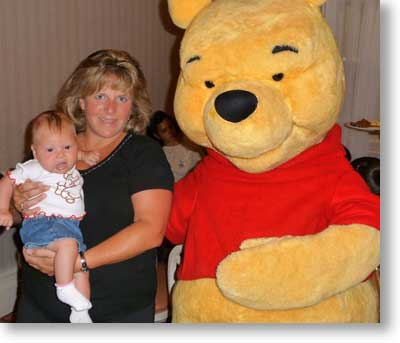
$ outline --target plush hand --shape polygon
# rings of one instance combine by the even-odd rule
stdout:
[[[242,243],[241,250],[233,253],[226,257],[219,265],[217,269],[217,284],[224,295],[233,301],[251,308],[263,310],[281,310],[308,306],[318,303],[322,300],[345,290],[363,281],[379,264],[379,250],[380,238],[379,231],[366,225],[353,224],[343,226],[333,225],[317,235],[299,236],[288,236],[280,238],[258,239],[247,240]]]

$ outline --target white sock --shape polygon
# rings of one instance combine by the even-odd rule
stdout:
[[[79,311],[75,311],[72,307],[71,309],[71,313],[69,318],[71,323],[92,323],[91,317],[90,316],[88,312],[88,310]]]
[[[62,286],[56,285],[56,290],[57,296],[60,301],[69,305],[77,311],[81,311],[91,309],[92,305],[88,299],[81,293],[79,291],[75,286],[73,282],[71,282],[66,285]]]

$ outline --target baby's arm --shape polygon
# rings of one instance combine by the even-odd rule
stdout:
[[[92,166],[98,163],[100,159],[100,153],[95,151],[85,151],[79,150],[78,153],[78,160],[84,161],[86,163],[91,166]]]
[[[8,229],[12,226],[13,222],[13,217],[9,209],[10,205],[10,202],[12,195],[14,187],[14,183],[6,176],[0,179],[0,226],[4,226]]]

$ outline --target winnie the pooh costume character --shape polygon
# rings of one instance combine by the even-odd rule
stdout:
[[[173,322],[260,322],[283,323],[344,322],[376,322],[378,318],[378,294],[368,277],[379,264],[379,198],[368,191],[368,187],[347,161],[341,141],[341,129],[336,123],[344,92],[343,66],[334,38],[318,9],[324,0],[169,0],[169,12],[175,24],[186,29],[181,45],[180,60],[181,71],[175,95],[175,112],[178,123],[189,138],[208,149],[208,154],[192,173],[175,185],[174,202],[166,235],[174,244],[184,244],[183,259],[177,273],[178,281],[173,289]]]

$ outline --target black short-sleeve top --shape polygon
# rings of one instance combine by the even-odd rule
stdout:
[[[85,209],[87,213],[80,225],[85,243],[89,249],[105,240],[134,222],[134,213],[130,197],[135,193],[151,189],[173,189],[173,176],[166,158],[159,144],[149,137],[128,133],[123,140],[106,159],[91,168],[80,171],[84,181]],[[91,297],[93,307],[90,313],[94,321],[112,321],[113,317],[122,315],[142,308],[151,304],[154,300],[156,289],[156,274],[155,270],[156,254],[155,249],[151,249],[133,258],[122,262],[99,267],[90,271]],[[54,295],[54,301],[59,302],[55,297],[54,285],[48,292]]]

